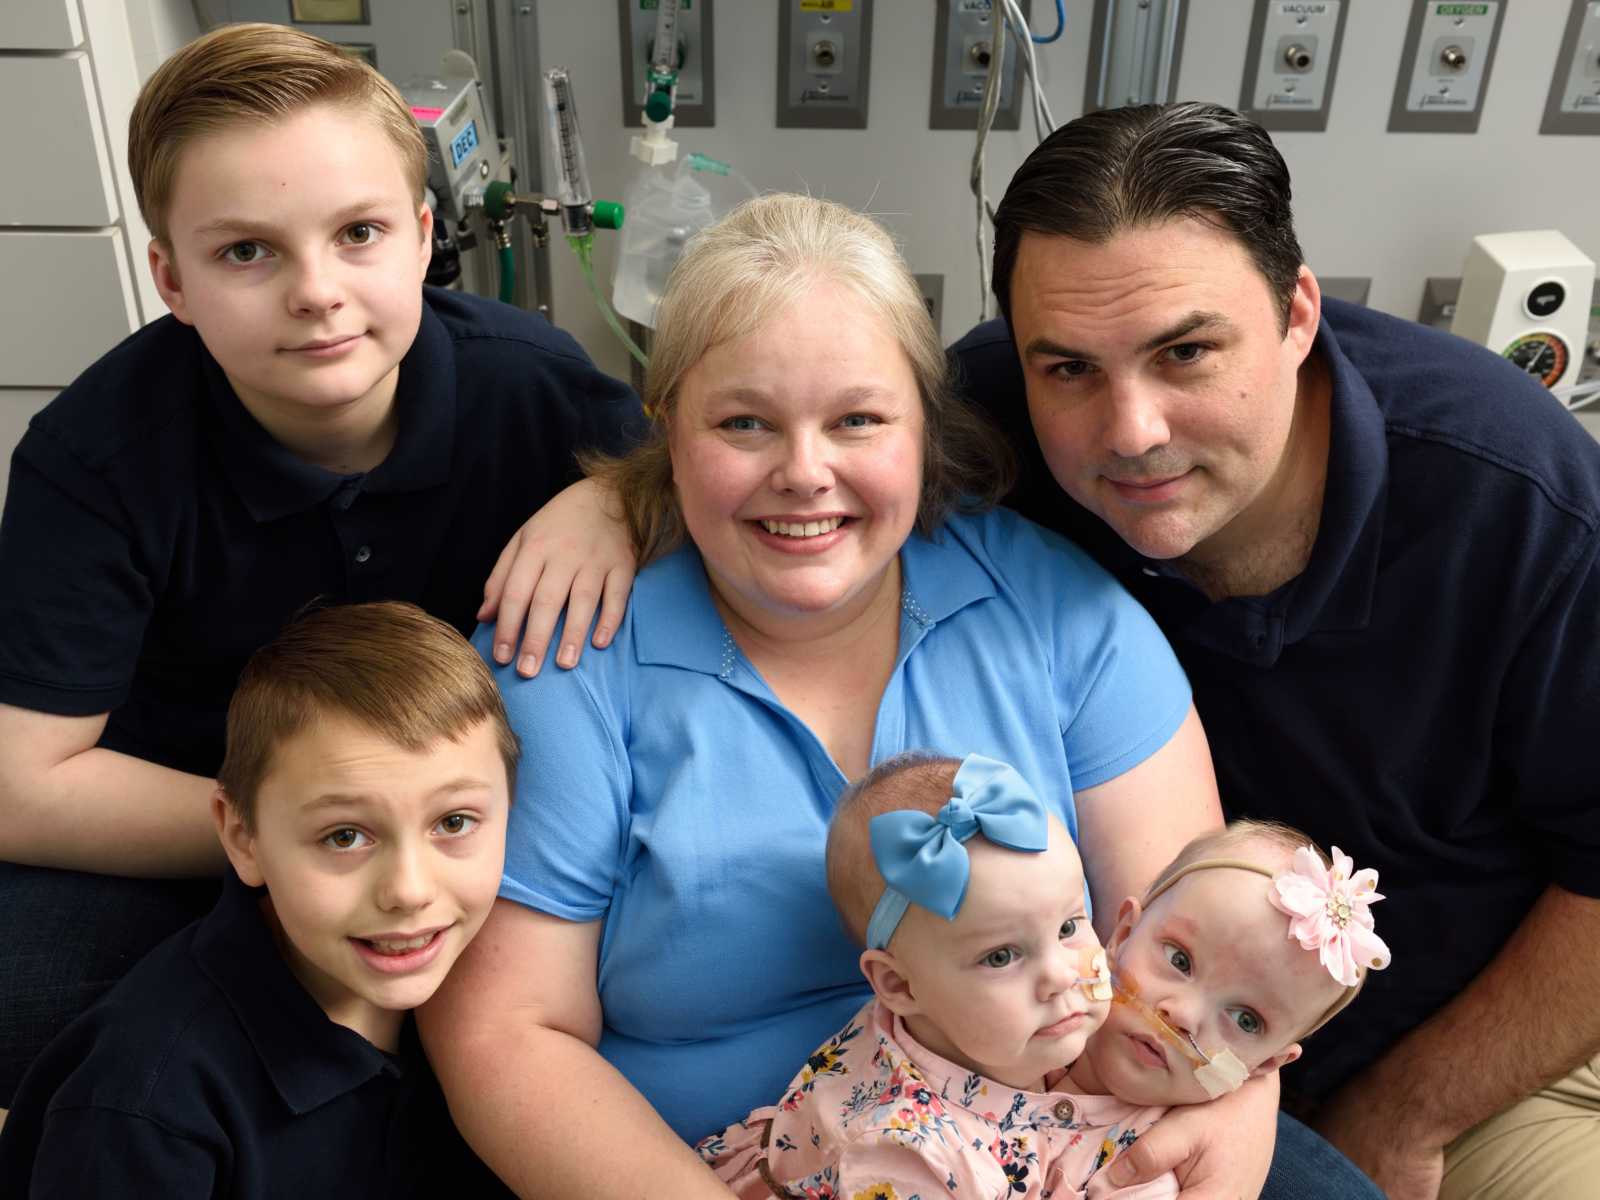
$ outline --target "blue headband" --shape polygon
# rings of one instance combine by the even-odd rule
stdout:
[[[1046,809],[1020,774],[1009,765],[973,753],[965,758],[954,779],[952,799],[934,817],[919,811],[897,811],[880,814],[869,822],[870,840],[875,862],[887,885],[867,924],[867,948],[884,949],[911,903],[952,920],[962,906],[969,879],[969,856],[963,844],[980,832],[992,843],[1020,852],[1043,852],[1048,844],[1048,819]]]

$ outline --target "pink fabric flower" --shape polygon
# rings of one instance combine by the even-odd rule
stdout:
[[[1353,872],[1353,860],[1334,846],[1331,853],[1333,868],[1326,868],[1314,850],[1307,846],[1295,851],[1292,868],[1275,876],[1268,896],[1273,905],[1290,917],[1289,936],[1296,938],[1304,949],[1319,951],[1320,961],[1341,984],[1353,987],[1359,980],[1358,968],[1381,970],[1388,966],[1391,956],[1386,944],[1376,935],[1369,905],[1385,898],[1376,891],[1378,873],[1371,868]]]

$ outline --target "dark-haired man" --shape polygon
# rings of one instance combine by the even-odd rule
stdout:
[[[1089,547],[1149,607],[1173,642],[1192,680],[1230,816],[1279,817],[1379,869],[1393,968],[1373,977],[1350,1019],[1326,1030],[1284,1080],[1285,1095],[1395,1199],[1591,1196],[1600,1162],[1600,953],[1600,781],[1590,753],[1600,695],[1600,449],[1540,386],[1491,353],[1407,322],[1322,298],[1293,233],[1288,171],[1263,129],[1217,105],[1184,104],[1093,113],[1055,131],[1018,170],[996,215],[994,287],[1004,318],[976,328],[953,349],[971,396],[1009,429],[1026,462],[1013,505]]]

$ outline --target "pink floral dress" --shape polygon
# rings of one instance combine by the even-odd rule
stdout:
[[[717,1175],[745,1200],[932,1200],[950,1196],[962,1200],[1100,1200],[1169,1200],[1179,1192],[1172,1176],[1133,1189],[1114,1189],[1099,1171],[1152,1125],[1165,1109],[1137,1107],[1111,1097],[1017,1090],[968,1071],[918,1045],[895,1014],[874,1000],[810,1056],[779,1104],[757,1110],[742,1123],[703,1140],[696,1148]]]

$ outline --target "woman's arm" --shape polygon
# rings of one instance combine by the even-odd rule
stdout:
[[[596,1052],[603,1018],[594,983],[602,922],[568,922],[502,899],[433,998],[417,1014],[420,1033],[459,1130],[481,1158],[524,1200],[539,1198],[726,1200],[730,1194],[629,1083]]]
[[[1141,896],[1162,868],[1195,836],[1221,827],[1222,819],[1217,786],[1205,734],[1192,704],[1178,729],[1159,750],[1116,777],[1077,793],[1074,798],[1079,824],[1079,844],[1095,907],[1095,926],[1103,941],[1110,937],[1120,902],[1128,896]]]

